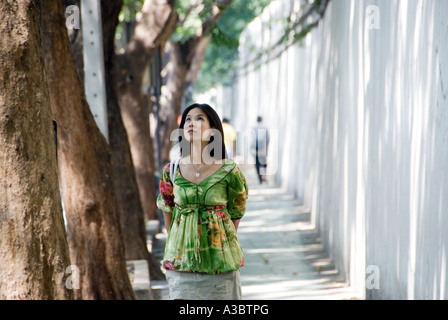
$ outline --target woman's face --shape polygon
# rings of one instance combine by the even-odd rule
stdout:
[[[184,135],[188,141],[199,140],[202,138],[202,141],[208,141],[209,135],[206,131],[211,129],[209,120],[207,116],[201,108],[196,107],[190,110],[187,115],[185,119],[184,128]]]

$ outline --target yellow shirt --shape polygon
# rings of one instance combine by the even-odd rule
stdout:
[[[235,131],[233,127],[230,124],[226,123],[222,123],[224,134],[224,142],[226,146],[231,147],[233,146],[233,142],[235,141],[237,136]]]

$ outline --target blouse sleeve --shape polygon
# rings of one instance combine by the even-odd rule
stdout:
[[[248,188],[245,176],[237,165],[230,174],[232,175],[230,181],[228,188],[228,211],[230,215],[231,219],[241,219],[245,213],[246,207],[246,201],[248,197]]]
[[[174,206],[174,200],[173,187],[170,180],[169,171],[169,164],[164,167],[162,171],[161,179],[159,185],[159,190],[160,192],[157,198],[157,204],[156,204],[158,208],[165,212],[172,213]]]

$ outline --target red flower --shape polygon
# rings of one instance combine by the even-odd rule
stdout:
[[[169,261],[164,261],[163,264],[163,268],[166,270],[175,270],[175,268],[173,264]]]
[[[221,211],[217,211],[217,215],[221,218],[223,219],[227,219],[227,216],[225,212]]]
[[[169,183],[162,181],[160,181],[159,188],[161,194],[164,201],[170,206],[174,206],[174,201],[173,186]]]

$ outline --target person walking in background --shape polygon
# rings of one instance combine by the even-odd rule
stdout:
[[[232,125],[230,124],[228,119],[223,117],[223,121],[222,125],[224,134],[224,140],[226,148],[228,158],[233,160],[236,155],[236,139],[237,137],[236,132]]]
[[[267,154],[269,142],[269,133],[267,128],[262,123],[263,120],[261,116],[257,116],[257,125],[253,128],[254,133],[254,137],[252,142],[251,147],[252,154],[255,158],[256,163],[255,163],[258,176],[260,185],[261,184],[268,181],[266,179],[267,158]]]
[[[172,167],[170,162],[163,168],[159,187],[160,193],[157,199],[157,207],[162,210],[168,235],[163,260],[163,267],[166,271],[166,277],[168,282],[170,299],[192,299],[196,300],[227,299],[242,299],[239,269],[244,264],[243,252],[236,235],[239,222],[245,213],[246,203],[248,196],[248,187],[245,176],[234,161],[226,158],[225,144],[222,138],[223,131],[221,122],[217,114],[208,104],[193,104],[184,110],[178,132],[180,149],[179,156]],[[219,146],[212,147],[213,141],[220,142]],[[218,133],[222,137],[215,137]]]

